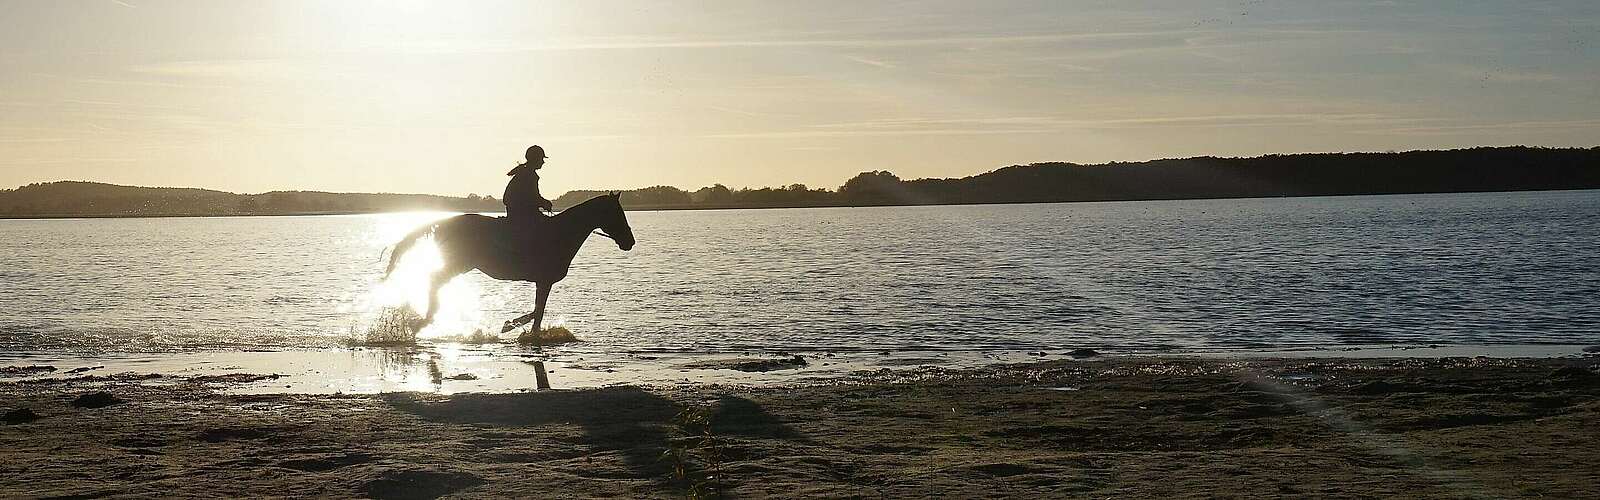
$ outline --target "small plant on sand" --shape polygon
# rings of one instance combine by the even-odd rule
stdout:
[[[370,347],[408,347],[416,345],[417,333],[411,326],[415,321],[420,320],[421,316],[407,306],[385,308],[363,332],[352,326],[349,337],[346,342],[349,346]]]
[[[579,341],[568,328],[562,326],[553,326],[540,330],[536,333],[530,328],[522,332],[517,339],[518,343],[533,345],[550,345],[574,342]]]
[[[663,454],[662,459],[672,461],[672,479],[686,487],[686,497],[691,499],[720,498],[725,478],[722,466],[723,452],[722,441],[712,432],[713,405],[699,404],[686,407],[675,416],[674,423],[688,436],[675,440]],[[701,467],[696,471],[695,461],[701,462]]]

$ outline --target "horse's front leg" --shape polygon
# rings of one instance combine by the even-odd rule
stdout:
[[[535,336],[541,331],[542,323],[542,318],[544,314],[547,301],[552,284],[541,283],[537,283],[536,302],[536,307],[534,311],[507,322],[503,325],[502,333],[506,333],[523,325],[531,322],[533,326],[531,332]]]
[[[542,283],[537,284],[536,299],[536,307],[533,313],[532,326],[532,332],[536,334],[542,331],[542,319],[545,313],[547,300],[551,290],[552,284]]]

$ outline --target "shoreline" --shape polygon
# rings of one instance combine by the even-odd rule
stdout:
[[[999,364],[967,369],[927,367],[867,370],[802,384],[766,387],[722,384],[642,385],[519,393],[239,394],[232,391],[258,375],[174,374],[155,386],[136,374],[27,383],[0,379],[0,412],[26,407],[37,419],[0,428],[0,497],[261,495],[411,498],[504,496],[629,497],[737,496],[1210,497],[1223,492],[1248,496],[1581,497],[1600,487],[1600,434],[1600,358],[1223,359],[1151,357]]]
[[[1338,198],[1364,196],[1448,195],[1457,194],[1534,193],[1598,191],[1598,188],[1563,188],[1555,189],[1491,190],[1487,191],[1434,191],[1289,195],[1262,197],[1140,198],[1048,201],[1003,201],[956,203],[874,203],[852,204],[802,204],[771,206],[692,206],[672,205],[624,207],[624,211],[632,212],[694,211],[709,210],[768,210],[791,209],[954,206],[973,206],[1096,203],[1180,201],[1237,200],[1266,200],[1308,198]],[[502,214],[504,211],[466,211],[417,209],[386,211],[319,211],[276,213],[188,214],[98,214],[0,215],[1,220],[130,219],[257,217],[295,217],[318,216],[375,215],[423,212],[456,213]]]
[[[532,348],[508,343],[490,344],[423,343],[413,346],[87,354],[28,352],[0,354],[0,370],[12,370],[0,380],[33,383],[111,376],[136,376],[160,385],[170,376],[223,376],[243,372],[273,377],[229,389],[234,393],[365,394],[406,391],[446,394],[475,392],[512,393],[534,389],[534,360],[543,363],[553,387],[561,389],[595,388],[623,384],[648,385],[686,385],[707,384],[764,387],[801,383],[821,383],[860,372],[888,369],[982,369],[1010,364],[1060,360],[1083,362],[1106,360],[1190,359],[1220,361],[1255,361],[1275,359],[1425,359],[1485,357],[1495,359],[1575,359],[1593,356],[1600,347],[1581,344],[1431,345],[1376,345],[1329,348],[1209,350],[970,350],[731,352],[706,353],[653,351],[610,353],[565,350],[563,346]]]

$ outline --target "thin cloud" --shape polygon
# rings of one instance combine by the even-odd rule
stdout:
[[[941,135],[964,135],[1029,134],[1054,133],[1058,130],[1036,129],[1007,129],[942,128],[938,129],[876,130],[838,131],[815,130],[805,131],[736,133],[702,135],[701,138],[722,139],[788,138],[852,137],[857,136],[918,136]]]
[[[100,163],[128,163],[140,161],[134,158],[102,157],[70,157],[66,158],[34,158],[12,159],[5,160],[6,163],[13,164],[43,165],[52,164]]]
[[[1546,72],[1522,70],[1506,67],[1496,67],[1459,64],[1448,64],[1436,63],[1428,66],[1434,69],[1454,76],[1461,79],[1492,82],[1533,83],[1548,83],[1566,81],[1568,77],[1558,74]]]
[[[967,125],[1051,125],[1063,123],[1063,121],[1055,118],[1032,116],[1015,117],[952,118],[937,119],[923,118],[908,118],[886,119],[835,123],[814,125],[813,127],[827,129],[876,129],[903,128],[919,126],[945,126],[958,124]]]
[[[68,142],[73,139],[61,138],[0,138],[0,143],[18,144],[39,143],[53,143]]]
[[[1465,132],[1535,131],[1540,130],[1577,129],[1600,129],[1600,119],[1576,120],[1523,121],[1517,122],[1465,124],[1459,125],[1445,125],[1425,127],[1405,127],[1363,131],[1365,133],[1415,135],[1447,135]]]
[[[1426,121],[1434,119],[1428,118],[1406,118],[1367,113],[1289,113],[1287,114],[1237,114],[1155,117],[1077,121],[1062,122],[1068,124],[1086,127],[1163,126],[1201,126],[1210,127],[1269,126],[1303,124],[1338,124],[1347,125]]]
[[[207,60],[181,61],[133,66],[129,70],[136,73],[190,78],[241,79],[252,80],[271,77],[288,78],[301,78],[320,75],[326,77],[326,72],[314,72],[300,65],[288,61],[276,59],[231,59],[229,60]]]
[[[557,41],[533,45],[517,43],[444,41],[440,40],[403,43],[395,46],[400,49],[428,53],[453,53],[591,50],[764,48],[795,47],[830,47],[855,48],[1044,43],[1075,41],[1150,38],[1181,38],[1216,32],[1204,31],[1131,31],[1106,33],[1040,33],[997,35],[964,35],[882,38],[778,39],[768,40],[737,39],[717,40],[692,40],[661,38]],[[1261,33],[1274,34],[1314,34],[1351,33],[1351,31],[1283,30],[1269,30]]]
[[[151,87],[182,89],[233,89],[233,86],[202,84],[178,83],[161,81],[113,79],[85,77],[73,77],[49,73],[30,73],[31,76],[43,77],[71,83],[88,84],[93,85]]]
[[[1054,133],[1086,129],[1146,129],[1158,127],[1177,128],[1200,127],[1212,128],[1338,125],[1346,126],[1411,124],[1437,120],[1432,118],[1394,117],[1370,113],[1285,113],[1281,114],[1230,114],[1097,119],[1073,119],[1033,116],[962,118],[906,118],[834,123],[813,125],[800,130],[714,134],[703,136],[709,138],[797,138],[875,136],[1031,134]]]
[[[896,65],[885,61],[859,56],[845,56],[846,59],[866,65],[886,69],[892,69],[897,67]]]

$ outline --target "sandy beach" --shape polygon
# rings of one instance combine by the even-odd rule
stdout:
[[[1010,364],[955,370],[928,367],[866,371],[791,386],[699,385],[626,386],[504,394],[236,394],[230,389],[261,380],[256,375],[82,375],[41,380],[0,379],[0,405],[8,423],[0,427],[0,496],[11,498],[310,496],[397,498],[522,496],[541,497],[813,497],[817,496],[1184,497],[1234,496],[1583,497],[1600,487],[1600,375],[1596,358],[1516,359],[1462,357],[1434,359],[1189,359],[1131,358]]]

